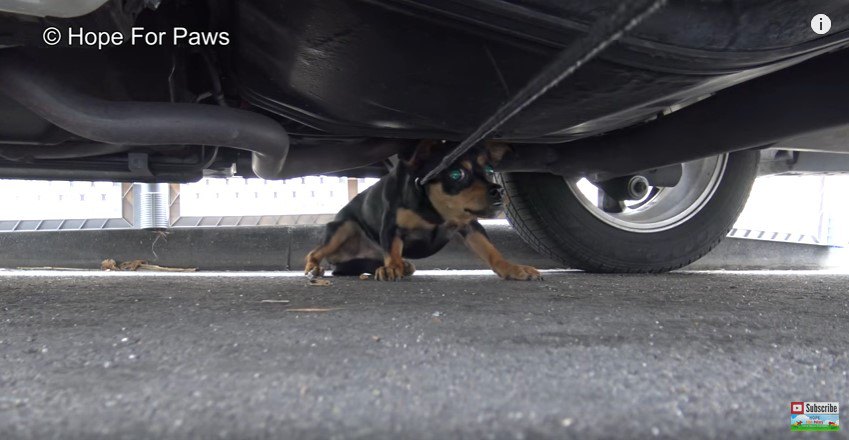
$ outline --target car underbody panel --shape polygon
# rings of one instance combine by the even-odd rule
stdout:
[[[82,179],[136,181],[191,181],[204,175],[282,178],[315,173],[367,176],[383,173],[383,160],[427,137],[459,142],[546,66],[558,52],[585,37],[590,27],[615,11],[619,1],[494,0],[285,0],[204,0],[151,2],[110,0],[91,14],[63,19],[56,2],[42,1],[45,18],[0,12],[0,59],[40,74],[29,76],[27,91],[48,91],[44,96],[0,90],[0,178]],[[792,110],[807,81],[817,78],[806,60],[837,71],[820,81],[838,81],[846,67],[844,53],[830,54],[849,46],[849,5],[843,1],[673,1],[499,128],[492,136],[515,144],[503,170],[613,176],[636,166],[654,167],[722,152],[776,145],[789,149],[849,151],[839,140],[849,125],[843,102],[805,102],[811,117],[783,124],[773,137],[769,116],[747,120],[758,112],[761,96],[770,111]],[[160,32],[180,25],[193,30],[230,33],[231,44],[202,47],[164,44],[94,48],[61,44],[46,48],[41,33],[49,26],[129,34],[133,25]],[[232,140],[209,119],[221,116],[221,126],[238,121],[279,124],[283,131],[267,145]],[[184,126],[153,117],[134,118],[138,125],[116,133],[116,111],[125,115],[156,113],[190,115],[185,121],[206,121],[211,130],[186,122]],[[809,11],[829,11],[833,29],[822,37],[810,31]],[[688,123],[716,134],[736,130],[737,137],[699,136],[699,142],[687,145]],[[10,67],[2,69],[8,84],[22,84]],[[746,110],[730,114],[720,104]],[[818,92],[836,85],[820,82]],[[69,119],[63,115],[95,115]],[[770,87],[783,92],[771,97]],[[85,2],[65,2],[63,8]]]
[[[235,66],[242,94],[253,104],[325,131],[386,136],[463,138],[536,73],[561,49],[583,36],[588,25],[614,11],[617,1],[562,2],[558,1],[374,1],[370,2],[289,0],[258,0],[236,3],[237,46]],[[561,142],[609,131],[645,120],[677,104],[691,102],[736,83],[773,71],[845,42],[849,20],[838,21],[826,38],[811,33],[808,21],[797,19],[809,10],[829,10],[847,16],[849,3],[761,1],[757,2],[672,2],[637,28],[629,37],[586,65],[504,126],[499,137],[514,141]]]

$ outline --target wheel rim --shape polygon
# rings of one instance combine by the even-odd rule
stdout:
[[[728,154],[682,163],[682,177],[675,187],[652,188],[643,199],[625,201],[622,213],[608,213],[598,206],[598,189],[586,179],[565,179],[569,188],[580,202],[589,212],[600,220],[618,229],[639,233],[652,233],[671,229],[685,222],[697,214],[709,201],[718,187],[725,172]]]

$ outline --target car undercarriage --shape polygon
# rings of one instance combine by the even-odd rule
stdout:
[[[817,163],[837,172],[849,171],[847,142],[849,92],[843,85],[849,66],[849,6],[841,2],[584,1],[372,0],[367,1],[91,0],[21,2],[5,0],[0,5],[0,65],[0,178],[122,181],[127,182],[191,182],[206,177],[252,177],[282,179],[316,174],[355,177],[384,176],[394,156],[409,152],[422,139],[438,139],[460,150],[485,139],[510,144],[511,151],[497,167],[516,207],[529,196],[534,200],[577,196],[574,181],[585,178],[601,192],[591,202],[596,220],[623,231],[663,232],[683,225],[702,209],[670,209],[662,220],[641,226],[647,209],[659,209],[658,193],[673,193],[681,181],[702,183],[668,199],[692,204],[721,193],[715,186],[731,185],[727,172],[742,166],[734,194],[745,196],[757,172],[817,172]],[[684,257],[645,266],[634,263],[584,265],[599,270],[668,270],[685,264],[714,245],[740,205],[727,210],[698,248],[679,252]],[[823,35],[812,31],[807,16],[819,10],[829,11],[835,25]],[[573,188],[566,193],[528,195],[527,186]],[[506,208],[512,220],[527,214],[536,219],[573,213],[525,214]],[[710,169],[719,174],[698,179],[687,173]],[[538,226],[559,231],[564,225]],[[562,261],[572,261],[552,251]]]

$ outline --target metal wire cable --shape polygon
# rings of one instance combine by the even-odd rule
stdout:
[[[585,37],[581,38],[559,53],[555,60],[543,70],[511,98],[454,149],[444,157],[440,164],[419,181],[424,185],[443,171],[474,145],[478,143],[561,81],[571,75],[580,67],[641,22],[665,5],[667,0],[638,0],[621,3],[618,9],[609,18],[600,20],[591,27]]]

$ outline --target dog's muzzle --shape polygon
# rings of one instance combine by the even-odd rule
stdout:
[[[504,189],[500,185],[494,184],[490,184],[488,191],[488,201],[490,206],[498,208],[502,207],[503,203],[502,196]]]

